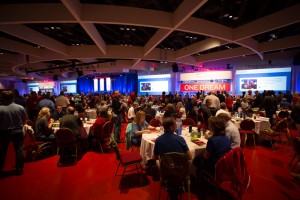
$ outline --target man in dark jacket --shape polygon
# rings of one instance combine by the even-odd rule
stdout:
[[[67,114],[64,116],[62,118],[60,122],[60,127],[63,128],[67,128],[71,129],[73,133],[75,138],[78,139],[79,137],[79,125],[83,124],[78,115],[74,115],[75,111],[74,107],[70,106],[67,109]]]

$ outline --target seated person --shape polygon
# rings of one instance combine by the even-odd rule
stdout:
[[[169,117],[174,116],[174,113],[176,116],[176,111],[173,105],[174,104],[168,103],[166,107],[166,110],[163,116],[165,118]]]
[[[35,123],[35,132],[37,137],[43,139],[55,139],[55,136],[53,135],[52,126],[54,121],[50,116],[50,110],[48,107],[44,107],[39,111],[38,116],[38,117]]]
[[[231,148],[240,147],[241,140],[239,131],[237,127],[231,120],[231,118],[229,114],[225,113],[220,113],[217,117],[223,120],[225,124],[225,128],[226,136],[230,139],[231,147]]]
[[[140,111],[137,112],[135,117],[132,123],[132,131],[133,135],[131,139],[132,139],[132,143],[137,146],[140,146],[141,142],[142,134],[149,133],[150,133],[150,130],[148,129],[155,129],[155,127],[148,125],[148,124],[145,119],[145,112],[140,110]]]
[[[192,155],[183,137],[179,136],[175,134],[174,133],[177,127],[175,119],[172,117],[166,117],[168,118],[164,118],[163,123],[164,130],[164,134],[158,137],[155,142],[154,151],[154,157],[156,160],[160,156],[166,153],[172,152],[185,153],[188,155],[189,160],[193,159],[192,158]]]
[[[51,117],[55,120],[58,120],[62,118],[66,113],[67,112],[63,111],[62,106],[56,106],[56,108],[52,114],[51,113]]]
[[[291,108],[291,103],[287,102],[287,99],[285,98],[283,98],[280,104],[280,107],[282,111],[284,107],[285,109],[286,110],[290,110]]]
[[[156,112],[156,110],[152,108],[152,104],[151,103],[147,103],[146,105],[146,109],[144,110],[145,114],[148,114],[153,116],[153,118],[155,118]]]
[[[109,121],[107,110],[108,109],[103,109],[99,111],[98,116],[98,117],[94,123],[91,127],[90,130],[89,139],[89,143],[92,144],[92,140],[95,135],[96,135],[100,136],[101,134],[102,128],[104,124],[108,121]]]
[[[217,111],[215,116],[217,116],[222,113],[226,113],[225,114],[231,115],[228,111],[226,107],[226,103],[224,102],[223,101],[220,105],[220,110]]]
[[[208,121],[209,125],[210,133],[206,134],[205,137],[208,138],[206,149],[203,156],[198,157],[194,159],[194,164],[197,166],[198,170],[196,171],[200,172],[201,169],[205,169],[209,171],[214,171],[215,165],[220,157],[227,153],[227,152],[231,150],[231,146],[229,138],[226,136],[225,125],[223,120],[217,117],[211,116]]]
[[[79,132],[79,125],[83,124],[78,115],[74,115],[75,111],[74,107],[70,106],[67,109],[67,114],[64,116],[62,118],[60,122],[60,127],[63,128],[67,128],[71,129],[73,133],[75,138],[78,139],[80,135]]]

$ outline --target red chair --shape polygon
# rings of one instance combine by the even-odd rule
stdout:
[[[265,139],[266,140],[270,141],[273,151],[274,149],[273,141],[275,138],[279,138],[281,144],[282,144],[281,135],[286,133],[287,132],[288,124],[286,119],[282,119],[275,127],[273,127],[270,129],[265,130],[261,130],[260,133],[261,138]]]
[[[160,127],[161,125],[161,123],[159,119],[154,118],[150,121],[149,125],[153,126],[154,127]]]
[[[266,116],[265,112],[259,111],[258,113],[261,117],[265,117]]]
[[[33,161],[35,160],[41,155],[45,153],[49,153],[49,152],[45,150],[50,150],[52,155],[54,153],[53,146],[51,142],[41,141],[36,141],[33,130],[28,127],[30,127],[29,125],[25,125],[24,128],[25,132],[24,139],[24,154],[26,155],[25,158],[27,158]]]
[[[137,170],[136,171],[140,174],[141,171],[141,174],[143,170],[141,164],[142,158],[139,151],[133,151],[123,154],[121,154],[118,145],[113,136],[111,136],[111,140],[110,145],[114,150],[116,155],[116,157],[119,162],[115,175],[116,176],[118,175],[118,171],[121,165],[124,168],[121,177],[122,175],[121,180],[118,188],[120,188],[120,185],[125,173],[133,171]],[[128,170],[127,169],[128,167],[132,167]],[[135,166],[134,168],[131,166]]]
[[[182,120],[182,125],[189,125],[187,126],[192,125],[194,128],[196,125],[196,124],[193,119],[189,118],[185,118],[187,119]]]
[[[107,121],[103,126],[96,127],[94,131],[94,137],[100,145],[100,149],[103,154],[103,149],[102,144],[107,144],[112,132],[112,128],[113,124],[111,121]]]
[[[289,117],[289,112],[287,111],[280,111],[277,116],[276,118],[276,122],[278,122]]]
[[[250,119],[246,119],[241,122],[239,131],[241,135],[241,138],[244,138],[243,146],[245,146],[248,136],[252,136],[254,148],[256,147],[255,138],[256,132],[254,131],[255,125],[254,121]]]
[[[296,165],[296,164],[300,162],[300,138],[298,137],[294,138],[293,139],[293,143],[294,155],[290,162],[289,161],[290,172],[293,172],[293,170]],[[296,162],[293,161],[296,159]]]
[[[250,184],[250,176],[246,164],[243,152],[240,147],[236,147],[228,152],[219,159],[215,166],[215,171],[211,172],[202,169],[200,174],[203,179],[207,181],[215,187],[218,195],[218,199],[220,199],[219,189],[225,191],[231,195],[235,199],[242,199]]]
[[[74,161],[75,165],[77,163],[78,151],[78,143],[74,136],[74,135],[71,129],[65,128],[60,128],[55,134],[57,146],[57,165],[58,167],[61,163],[62,165],[62,160],[66,158],[75,158]]]

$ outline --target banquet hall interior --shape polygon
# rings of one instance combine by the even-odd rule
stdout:
[[[125,96],[134,91],[137,96],[160,96],[163,92],[193,96],[198,92],[225,91],[236,98],[249,90],[262,92],[266,90],[293,94],[300,91],[300,4],[297,0],[137,0],[0,0],[0,91],[16,89],[22,95],[39,92],[58,96],[62,90],[67,94],[73,95],[110,94],[116,90]],[[146,167],[141,178],[132,173],[122,178],[114,175],[119,163],[113,150],[102,152],[87,151],[73,166],[60,167],[56,165],[56,150],[52,155],[25,162],[23,176],[16,176],[13,172],[15,162],[13,145],[10,144],[4,169],[9,173],[0,178],[0,195],[1,199],[91,199],[159,199],[159,172]],[[250,176],[250,184],[242,199],[300,199],[300,179],[290,175],[290,162],[296,152],[288,137],[283,137],[282,143],[276,142],[274,148],[258,143],[253,147],[247,143],[242,149]],[[191,199],[217,199],[215,188],[208,186],[206,195],[199,193],[199,186],[192,181],[191,190]],[[125,139],[125,131],[129,121],[122,121],[121,141]],[[130,152],[124,143],[118,143],[121,153]],[[257,135],[262,129],[263,122],[256,122]],[[168,198],[165,191],[160,194],[162,199]],[[183,193],[183,199],[187,199],[187,193]],[[230,198],[224,194],[223,199]]]

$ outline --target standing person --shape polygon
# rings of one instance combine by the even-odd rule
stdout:
[[[211,106],[215,108],[217,110],[221,109],[220,108],[220,101],[218,97],[214,95],[216,94],[212,91],[211,94],[206,96],[203,101],[205,105],[206,102],[208,102],[205,100],[210,99],[212,103],[212,104]]]
[[[114,124],[114,135],[115,139],[117,142],[121,142],[120,138],[122,125],[122,104],[120,102],[119,98],[120,94],[118,90],[114,91],[114,94],[112,102],[112,107],[111,105],[114,114],[113,118]]]
[[[298,136],[299,138],[300,136],[300,98],[299,98],[296,105],[293,108],[291,114],[291,116],[294,121],[296,125]]]
[[[260,105],[260,109],[264,108],[265,109],[266,117],[268,117],[270,122],[271,126],[275,125],[274,123],[273,116],[276,112],[277,108],[277,104],[276,100],[272,95],[270,91],[266,91],[266,95],[263,101],[261,107]]]
[[[33,121],[34,123],[38,115],[38,111],[39,112],[37,108],[38,101],[38,97],[36,92],[34,91],[32,91],[29,97],[26,102],[26,109],[28,113],[29,117],[29,119]]]
[[[157,159],[161,156],[166,153],[172,152],[185,153],[188,155],[189,160],[193,159],[192,158],[192,155],[183,137],[179,136],[175,134],[174,133],[177,127],[175,119],[172,117],[168,117],[164,119],[162,124],[164,128],[164,134],[158,137],[155,142],[154,151],[154,158]]]
[[[27,114],[23,106],[17,104],[13,102],[14,100],[14,93],[11,91],[3,91],[1,94],[2,105],[0,105],[0,117],[1,121],[0,126],[0,175],[3,175],[3,170],[5,162],[6,155],[9,144],[12,140],[16,154],[16,171],[17,175],[22,175],[24,170],[24,155],[23,150],[24,140],[23,131],[22,129],[24,124],[27,119]]]
[[[133,121],[133,120],[136,115],[136,111],[138,107],[138,103],[136,102],[134,102],[129,109],[127,115],[128,113],[128,117],[129,123]]]
[[[231,96],[227,93],[226,92],[226,96],[225,100],[226,106],[229,112],[232,112],[233,110],[233,100]]]
[[[43,99],[38,102],[37,106],[38,110],[42,109],[43,107],[47,107],[49,108],[51,113],[53,113],[53,112],[55,109],[55,103],[54,105],[53,101],[50,100],[50,92],[48,92],[42,96]]]
[[[62,106],[63,110],[65,111],[68,106],[69,106],[70,102],[68,98],[64,96],[64,91],[61,91],[59,96],[56,98],[56,102],[55,105],[57,106],[59,106],[57,105]]]

